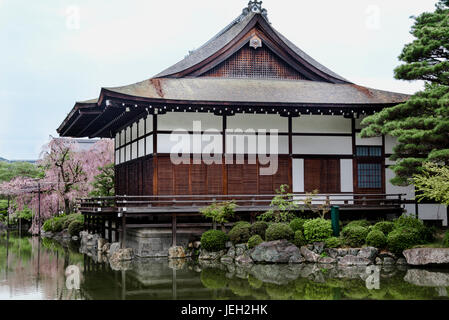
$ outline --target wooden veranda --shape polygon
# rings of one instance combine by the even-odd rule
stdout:
[[[98,233],[104,238],[121,242],[123,247],[125,245],[126,233],[127,229],[148,228],[171,228],[173,245],[176,245],[176,235],[179,229],[198,228],[208,228],[217,227],[210,221],[205,220],[200,211],[211,204],[229,201],[233,201],[237,206],[235,210],[235,221],[244,220],[252,222],[256,221],[256,216],[273,208],[269,205],[275,195],[169,195],[147,196],[125,196],[101,197],[80,199],[79,209],[84,216],[84,228],[90,233]],[[325,205],[329,207],[339,206],[342,220],[350,217],[367,218],[373,220],[378,220],[388,215],[398,216],[403,213],[404,194],[323,194],[313,195],[311,198],[313,207]],[[311,215],[311,209],[304,204],[304,199],[311,197],[302,193],[293,193],[288,201],[297,203],[296,214]],[[226,227],[233,226],[230,222]]]

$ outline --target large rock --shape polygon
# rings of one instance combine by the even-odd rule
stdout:
[[[372,261],[376,258],[378,251],[375,247],[365,247],[359,250],[357,257],[364,258]]]
[[[113,263],[117,262],[130,261],[132,260],[134,256],[133,254],[133,250],[129,248],[125,249],[120,249],[115,252],[111,255],[110,260]]]
[[[244,254],[247,250],[248,249],[247,244],[238,244],[236,245],[235,246],[235,254],[236,256],[240,256]]]
[[[216,252],[210,252],[206,250],[203,249],[202,248],[198,259],[201,260],[213,260],[211,261],[219,260],[226,254],[226,250],[224,250]]]
[[[255,247],[251,255],[252,260],[257,263],[289,263],[292,256],[296,256],[301,255],[299,249],[297,247],[286,240],[276,240],[278,241],[265,242]]]
[[[317,242],[313,243],[314,248],[313,251],[318,254],[321,255],[323,252],[325,247],[325,243],[323,242]]]
[[[338,264],[342,266],[366,266],[372,264],[372,261],[368,259],[352,255],[348,255],[343,257],[338,260]]]
[[[404,279],[404,280],[410,283],[418,286],[433,287],[449,287],[449,274],[445,273],[437,272],[433,272],[425,270],[419,269],[409,269]]]
[[[305,259],[307,262],[316,263],[320,259],[320,255],[308,249],[308,247],[304,246],[302,246],[300,251],[302,255]]]
[[[186,253],[184,247],[178,246],[173,246],[175,247],[170,247],[168,251],[169,257],[169,259],[185,259],[186,257]]]
[[[331,257],[321,257],[318,259],[318,263],[325,264],[331,264],[336,263],[336,259],[335,259]]]
[[[449,264],[449,249],[441,248],[418,248],[414,249],[405,250],[403,253],[406,259],[408,264],[417,266],[430,265],[442,265]]]
[[[235,259],[236,264],[241,265],[248,265],[253,264],[253,261],[250,256],[246,254],[244,254],[237,256]]]
[[[121,245],[120,244],[119,242],[114,242],[116,243],[112,243],[109,248],[109,252],[108,255],[111,256],[117,251],[119,250]]]

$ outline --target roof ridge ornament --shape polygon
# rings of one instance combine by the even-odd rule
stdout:
[[[250,0],[248,4],[248,7],[244,8],[242,14],[244,16],[246,16],[252,12],[255,13],[260,14],[266,18],[268,20],[267,14],[267,10],[264,8],[262,6],[263,1],[251,0]]]

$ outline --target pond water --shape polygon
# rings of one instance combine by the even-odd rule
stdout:
[[[124,300],[128,299],[149,300],[194,299],[206,300],[221,299],[270,300],[347,300],[356,299],[393,300],[416,299],[425,300],[443,299],[448,300],[449,286],[449,270],[439,269],[414,269],[399,266],[338,268],[327,265],[255,265],[250,268],[245,268],[215,263],[201,264],[191,260],[169,262],[167,259],[143,259],[123,264],[114,270],[100,257],[92,257],[80,253],[76,245],[64,247],[52,240],[18,236],[14,234],[0,234],[0,300],[15,299],[64,299]]]

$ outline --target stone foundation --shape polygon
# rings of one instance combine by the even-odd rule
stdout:
[[[170,247],[172,247],[172,230],[168,228],[147,228],[143,229],[139,229],[127,230],[126,246],[133,249],[134,254],[138,257],[143,258],[147,258],[168,257]],[[177,246],[187,247],[192,238],[192,233],[181,233],[177,232]]]

